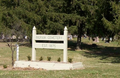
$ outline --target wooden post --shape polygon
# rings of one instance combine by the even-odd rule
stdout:
[[[67,62],[67,43],[68,45],[67,37],[68,33],[67,28],[65,25],[64,32],[64,49],[63,53],[64,51],[63,56],[63,62]]]
[[[35,42],[36,32],[36,27],[34,25],[32,33],[32,61],[35,61],[36,59],[36,53],[35,46],[36,40]]]
[[[16,61],[19,61],[19,45],[17,43],[16,48]]]

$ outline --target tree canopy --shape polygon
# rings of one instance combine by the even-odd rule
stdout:
[[[68,27],[69,33],[78,35],[77,44],[79,47],[81,44],[81,37],[86,31],[88,36],[93,36],[91,35],[109,37],[116,35],[119,35],[120,31],[120,1],[118,0],[74,0],[0,0],[0,24],[0,32],[2,32],[6,34],[16,34],[15,32],[21,31],[19,32],[24,34],[22,35],[28,35],[30,38],[31,40],[31,35],[32,27],[35,26],[36,26],[37,30],[38,33],[43,34],[57,34],[58,32],[61,34],[63,33],[63,29],[66,25]]]

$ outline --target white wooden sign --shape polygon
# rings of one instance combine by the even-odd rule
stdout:
[[[36,29],[34,25],[32,33],[32,61],[35,61],[36,59],[36,52],[35,48],[40,48],[53,49],[63,49],[63,62],[67,62],[67,43],[68,43],[67,39],[67,35],[68,31],[67,32],[67,27],[64,28],[64,35],[42,35],[36,34]],[[63,41],[63,43],[37,43],[36,40],[37,40],[41,41],[39,40],[44,41]]]
[[[36,35],[36,40],[46,40],[49,41],[47,40],[54,41],[64,41],[64,36],[62,35]]]

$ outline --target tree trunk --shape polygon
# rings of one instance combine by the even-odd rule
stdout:
[[[14,51],[12,51],[12,66],[14,66]]]
[[[112,37],[112,41],[114,41],[114,38],[115,34],[113,32]]]
[[[90,40],[91,39],[89,35],[88,40]]]
[[[12,41],[10,38],[10,42],[12,43],[9,44],[7,43],[10,48],[12,52],[12,66],[14,66],[14,54],[15,48],[13,48]]]
[[[10,47],[11,47],[12,55],[12,66],[14,66],[14,50],[12,44],[12,40],[9,42],[11,42]]]
[[[20,0],[18,0],[18,7],[20,4]]]
[[[77,48],[76,46],[77,50],[81,50],[81,43],[82,31],[83,26],[82,25],[84,24],[80,24],[80,20],[79,22],[78,31],[77,44]]]
[[[77,50],[81,50],[81,38],[80,34],[78,34],[77,41],[77,48],[76,46]]]

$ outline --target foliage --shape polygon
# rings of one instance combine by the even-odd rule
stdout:
[[[31,62],[31,56],[29,55],[27,57],[29,62],[30,60]]]
[[[60,56],[57,60],[59,63],[61,60]]]
[[[68,58],[68,62],[70,63],[74,62],[72,60],[72,58]]]
[[[7,65],[3,65],[3,68],[7,68]]]
[[[67,26],[69,31],[69,33],[78,35],[77,43],[79,43],[77,45],[80,49],[81,41],[81,37],[85,32],[89,36],[112,37],[119,33],[120,29],[120,11],[119,6],[120,8],[120,2],[117,0],[73,0],[1,0],[0,3],[0,27],[0,33],[3,32],[6,36],[9,35],[16,34],[14,35],[21,36],[19,35],[25,36],[25,35],[29,36],[30,41],[31,41],[32,33],[31,35],[33,26],[36,26],[38,34],[56,34],[58,33],[63,34],[63,30],[64,26]],[[19,33],[18,31],[19,29]]]
[[[51,57],[47,57],[47,60],[50,61],[51,61]]]
[[[40,61],[44,60],[43,59],[42,55],[39,60]]]

